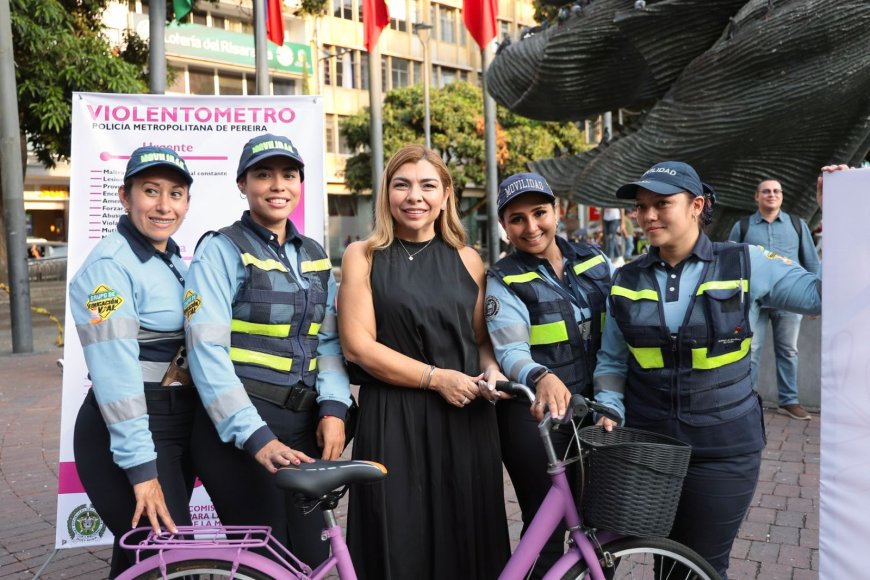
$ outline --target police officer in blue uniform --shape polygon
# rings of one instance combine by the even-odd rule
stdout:
[[[537,173],[521,173],[509,177],[500,184],[498,195],[499,219],[515,251],[496,263],[488,273],[485,312],[488,329],[499,365],[510,379],[527,385],[536,391],[536,397],[531,414],[525,401],[510,399],[498,403],[497,412],[503,461],[510,475],[522,512],[524,533],[550,488],[550,479],[546,474],[547,458],[536,426],[547,406],[557,417],[564,414],[572,394],[577,393],[592,397],[592,380],[610,282],[610,263],[601,251],[587,243],[570,243],[558,236],[555,197],[545,179]],[[555,531],[538,559],[532,577],[540,577],[564,552],[565,528]],[[563,430],[551,434],[558,455],[565,453],[572,435]]]
[[[251,139],[243,148],[237,172],[237,186],[251,208],[233,225],[207,234],[200,240],[188,277],[185,296],[186,328],[191,370],[204,406],[197,415],[193,442],[197,471],[213,501],[219,518],[224,525],[270,525],[275,536],[306,562],[315,565],[327,557],[328,545],[320,539],[321,519],[319,513],[302,514],[292,496],[275,487],[271,475],[279,467],[311,461],[314,456],[335,460],[343,451],[345,440],[344,422],[351,400],[348,379],[338,338],[335,305],[336,286],[327,254],[317,242],[298,233],[288,217],[301,200],[304,164],[295,146],[287,137],[265,134]]]
[[[751,309],[754,304],[813,314],[821,312],[821,287],[819,278],[790,261],[753,245],[711,242],[702,227],[710,223],[716,193],[702,182],[693,168],[685,163],[669,161],[652,166],[638,181],[620,187],[616,197],[635,200],[639,223],[651,244],[650,253],[620,269],[614,276],[602,344],[594,377],[596,399],[618,411],[626,426],[649,430],[673,437],[692,445],[692,456],[671,537],[700,553],[725,579],[732,545],[756,487],[765,440],[762,407],[750,380]],[[610,430],[614,422],[604,417],[598,421]]]
[[[191,524],[188,506],[194,483],[189,441],[197,398],[195,389],[182,370],[175,377],[170,370],[171,362],[184,344],[182,301],[186,265],[172,236],[181,225],[189,209],[191,177],[184,160],[172,149],[142,146],[131,154],[118,195],[125,211],[114,232],[99,242],[70,282],[70,307],[82,346],[92,386],[78,414],[74,434],[74,450],[78,474],[94,506],[116,538],[109,577],[113,578],[132,565],[135,557],[118,547],[118,539],[144,516],[156,532],[163,526],[175,532],[176,524]]]

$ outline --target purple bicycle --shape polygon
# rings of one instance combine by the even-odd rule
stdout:
[[[330,542],[332,556],[313,570],[271,537],[269,527],[197,527],[179,528],[179,534],[150,534],[142,543],[132,544],[125,541],[136,529],[122,536],[122,547],[137,551],[137,563],[118,579],[223,578],[249,580],[275,578],[305,580],[324,579],[335,570],[340,580],[356,580],[356,574],[334,510],[350,484],[378,481],[386,476],[386,469],[378,463],[361,461],[339,461],[308,464],[278,470],[278,485],[310,498],[309,505],[319,504],[326,520],[321,539]],[[579,422],[590,410],[606,415],[612,413],[609,409],[575,394],[565,419],[557,422],[548,413],[538,427],[548,458],[548,473],[552,480],[551,489],[500,576],[500,580],[521,580],[527,577],[545,543],[561,521],[565,521],[569,536],[567,551],[544,576],[545,580],[578,580],[650,579],[719,580],[717,573],[702,557],[683,545],[663,537],[632,537],[584,526],[566,474],[566,465],[578,459],[557,458],[549,433],[553,428],[573,428],[572,419]],[[534,395],[526,386],[511,382],[498,382],[498,389],[534,401]],[[580,439],[576,438],[578,452],[582,454]]]

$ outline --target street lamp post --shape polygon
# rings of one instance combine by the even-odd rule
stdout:
[[[423,67],[424,101],[424,125],[425,147],[431,148],[430,97],[429,98],[430,81],[430,74],[431,66],[429,62],[429,39],[430,31],[434,26],[420,22],[415,22],[412,26],[413,31],[421,42],[423,49],[424,62]]]

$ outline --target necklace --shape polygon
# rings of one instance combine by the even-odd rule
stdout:
[[[401,239],[396,238],[402,247],[405,252],[408,256],[409,261],[413,261],[415,256],[427,248],[432,242],[435,238],[433,237],[421,248],[413,253],[413,254],[408,251]]]

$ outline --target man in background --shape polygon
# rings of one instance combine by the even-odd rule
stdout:
[[[820,264],[809,228],[804,220],[796,216],[792,216],[782,211],[783,193],[781,183],[773,179],[765,179],[758,184],[755,194],[758,210],[750,216],[739,220],[731,230],[729,240],[762,246],[768,250],[798,263],[807,270],[819,275]],[[811,416],[800,404],[798,396],[798,350],[797,345],[802,315],[771,308],[760,308],[751,348],[751,369],[753,385],[757,384],[759,362],[765,339],[768,323],[772,325],[777,378],[779,412],[798,420],[810,420]]]

